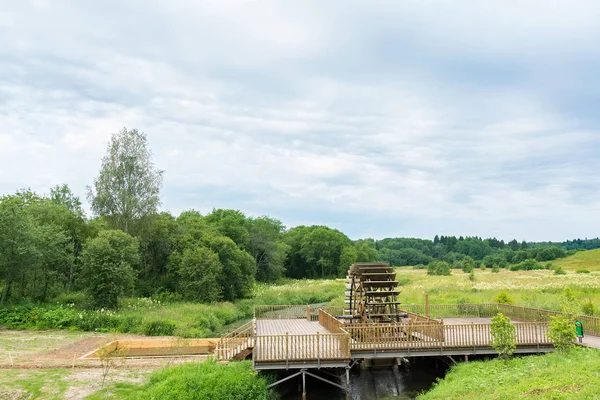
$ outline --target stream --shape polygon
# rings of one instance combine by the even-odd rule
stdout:
[[[435,360],[420,360],[411,362],[410,366],[392,367],[381,367],[365,369],[355,368],[351,371],[350,382],[352,400],[413,400],[421,393],[430,389],[435,381],[439,378],[443,378],[445,374],[445,369],[436,368]],[[306,380],[308,400],[345,400],[345,393],[340,389],[319,381],[311,377],[307,376]],[[299,384],[301,377],[297,380],[287,385],[283,385],[281,400],[302,400]]]

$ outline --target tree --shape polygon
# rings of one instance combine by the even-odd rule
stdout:
[[[256,218],[249,218],[248,223],[249,240],[248,251],[255,260],[257,269],[256,276],[256,280],[264,282],[273,282],[282,277],[285,271],[284,263],[290,249],[289,245],[283,242],[283,233],[285,229],[284,225],[279,220],[264,216]]]
[[[492,337],[491,345],[497,352],[501,358],[505,359],[511,356],[516,351],[516,327],[511,322],[509,318],[500,313],[499,313],[491,319],[490,329],[490,333]]]
[[[0,298],[0,305],[8,299],[14,282],[21,277],[24,281],[27,265],[30,265],[36,254],[35,238],[33,230],[34,226],[31,216],[25,212],[26,202],[17,196],[5,196],[0,199],[0,274],[4,282],[4,286]]]
[[[219,282],[219,278],[222,274],[223,268],[217,254],[209,249],[204,247],[196,247],[198,248],[186,249],[183,254],[179,268],[179,274],[181,278],[181,282],[180,287],[182,295],[187,299],[192,301],[209,302],[216,302],[222,298],[222,290]]]
[[[256,263],[252,256],[245,251],[237,247],[233,240],[227,237],[212,233],[207,233],[203,237],[201,242],[203,246],[208,248],[218,255],[218,258],[222,266],[222,272],[218,277],[218,281],[222,289],[223,299],[227,301],[232,301],[249,296],[255,283]]]
[[[451,275],[451,271],[450,264],[444,261],[441,261],[437,260],[439,261],[434,261],[429,264],[427,268],[427,274],[430,275],[447,276]]]
[[[476,266],[476,264],[474,260],[469,256],[466,256],[460,261],[459,262],[460,267],[464,273],[469,273],[473,272]]]
[[[139,264],[139,246],[137,240],[126,233],[118,230],[108,230],[100,232],[98,236],[86,243],[82,256],[83,262],[83,274],[87,288],[93,300],[94,305],[98,307],[116,308],[118,304],[118,298],[130,292],[133,287],[135,274],[134,266]]]
[[[118,133],[113,135],[108,147],[108,154],[103,158],[100,174],[94,181],[94,189],[88,186],[88,198],[95,214],[106,217],[113,228],[120,229],[128,233],[134,232],[135,224],[148,215],[156,213],[157,209],[160,204],[160,191],[162,184],[163,172],[155,168],[152,159],[153,153],[148,149],[146,135],[136,129],[130,130],[124,129]]]

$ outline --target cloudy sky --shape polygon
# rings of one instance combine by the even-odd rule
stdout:
[[[127,126],[146,132],[158,167],[165,170],[163,208],[175,213],[192,208],[208,213],[214,207],[240,209],[251,215],[272,215],[288,225],[325,224],[340,229],[353,238],[398,236],[433,237],[435,233],[535,240],[559,240],[600,235],[600,1],[549,0],[447,1],[426,0],[366,1],[103,0],[1,0],[0,5],[0,194],[27,187],[46,194],[51,186],[67,182],[82,199],[97,173],[110,135]]]

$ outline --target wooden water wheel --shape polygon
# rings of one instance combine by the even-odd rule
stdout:
[[[361,320],[361,322],[387,323],[392,322],[399,322],[404,315],[399,309],[400,303],[397,299],[400,292],[395,274],[388,263],[355,263],[349,269],[346,286],[346,305],[345,314],[351,320]]]

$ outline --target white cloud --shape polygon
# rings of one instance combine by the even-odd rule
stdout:
[[[158,167],[165,170],[165,207],[175,212],[188,208],[237,207],[252,213],[269,213],[289,223],[328,223],[352,234],[432,236],[437,232],[535,240],[597,235],[594,228],[600,221],[600,199],[593,189],[598,184],[596,151],[600,146],[594,112],[584,113],[581,106],[600,95],[600,85],[593,72],[600,59],[594,40],[599,34],[597,3],[585,2],[585,11],[565,2],[466,3],[440,1],[391,3],[351,1],[344,8],[319,2],[177,1],[69,3],[11,1],[0,16],[0,193],[28,186],[45,193],[52,185],[67,182],[81,195],[97,173],[110,135],[125,126],[147,132]]]

